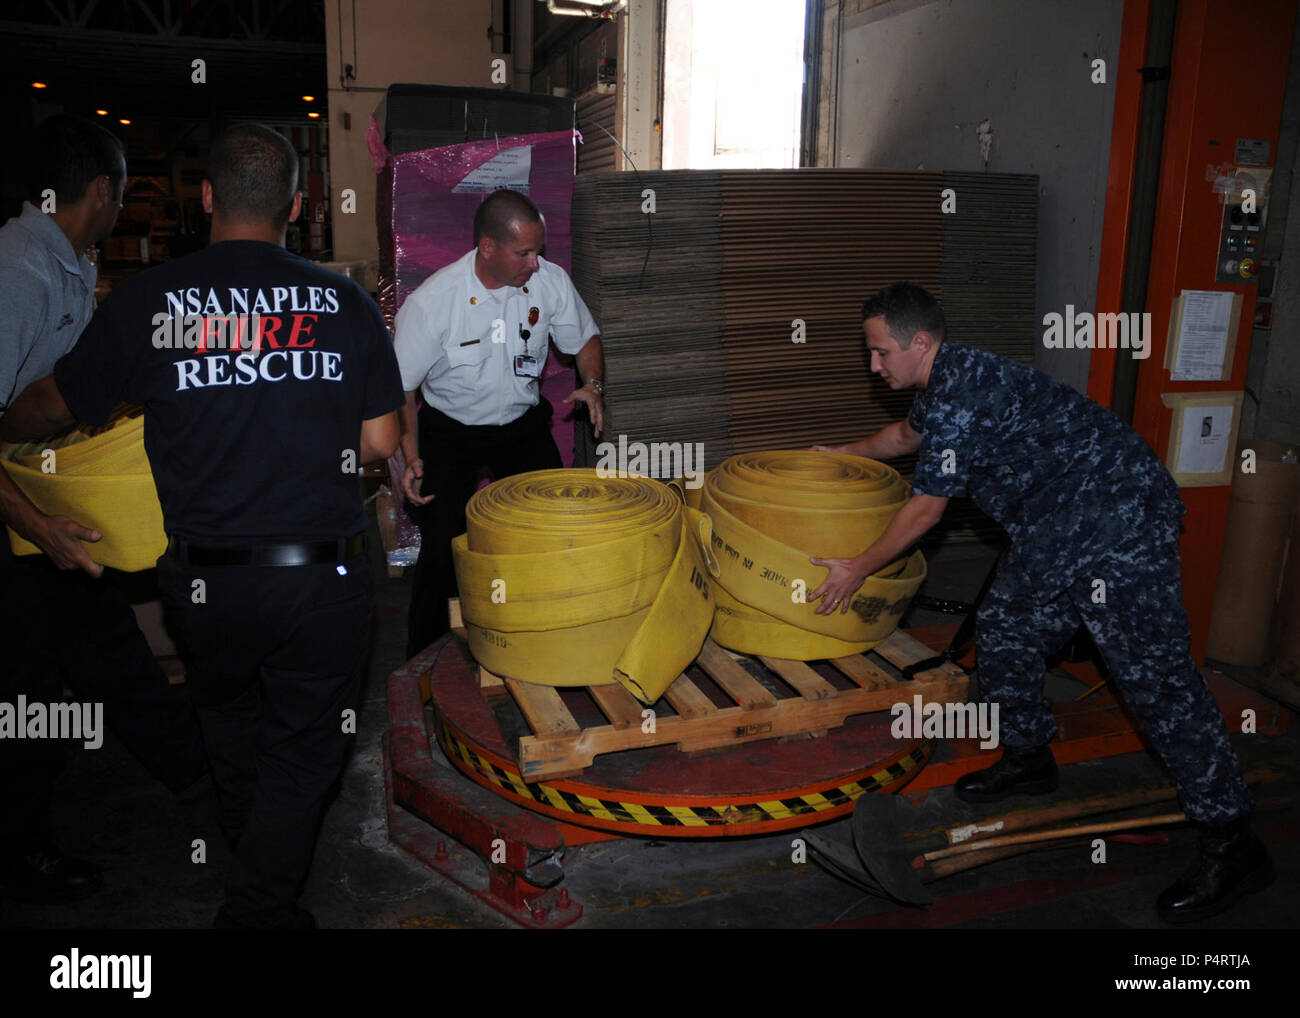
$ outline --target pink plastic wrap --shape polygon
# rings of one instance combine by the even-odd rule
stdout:
[[[408,295],[431,274],[465,254],[472,246],[472,218],[483,197],[497,186],[511,186],[526,193],[545,214],[547,227],[547,259],[569,271],[571,259],[570,216],[573,184],[575,132],[566,131],[471,142],[388,157],[380,181],[381,246],[389,246],[392,254],[391,279],[381,279],[380,297],[391,300],[393,315]],[[526,163],[509,156],[523,152]],[[489,164],[504,163],[494,172]]]

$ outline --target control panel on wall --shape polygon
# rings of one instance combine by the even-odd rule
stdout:
[[[1237,148],[1239,161],[1230,191],[1226,196],[1217,257],[1216,283],[1257,283],[1261,269],[1260,258],[1262,253],[1271,170],[1266,168],[1240,164],[1244,144],[1249,148],[1250,139],[1239,139]],[[1261,141],[1254,145],[1267,145]]]

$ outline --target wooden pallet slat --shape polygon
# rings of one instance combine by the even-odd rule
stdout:
[[[505,683],[535,733],[545,736],[577,734],[581,730],[572,714],[564,704],[556,688],[507,678]]]
[[[937,656],[935,651],[902,630],[896,630],[890,637],[875,648],[874,652],[889,663],[900,670],[921,661]],[[951,676],[965,674],[961,667],[952,662],[945,662],[935,667],[917,673],[911,681],[936,679]]]
[[[641,725],[643,707],[623,686],[616,684],[588,687],[588,691],[607,718],[614,729],[619,730]]]
[[[681,718],[698,718],[717,713],[718,709],[690,678],[683,674],[666,690],[665,697]]]
[[[837,695],[839,691],[806,663],[801,661],[760,656],[759,660],[767,667],[780,676],[794,688],[804,699],[818,700]]]
[[[743,708],[748,709],[773,706],[778,702],[776,697],[748,673],[737,661],[710,639],[706,640],[696,660],[701,668]]]
[[[828,660],[830,664],[852,681],[867,690],[878,690],[886,688],[896,681],[890,674],[861,655],[852,655],[847,657]]]
[[[874,652],[894,666],[901,669],[936,655],[933,650],[901,630],[896,630],[887,639],[874,648]]]

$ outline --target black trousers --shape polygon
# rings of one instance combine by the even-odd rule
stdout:
[[[171,625],[185,652],[187,676],[221,801],[223,827],[234,853],[220,918],[230,925],[271,928],[293,926],[298,895],[308,872],[319,827],[354,738],[357,695],[367,661],[374,596],[373,574],[366,555],[339,565],[195,567],[165,555],[159,562],[159,581]]]
[[[513,422],[500,426],[467,426],[425,405],[419,412],[419,444],[425,472],[420,493],[437,497],[424,507],[412,507],[412,515],[421,530],[421,550],[413,573],[407,649],[408,660],[448,631],[447,599],[458,594],[450,542],[466,530],[465,506],[475,489],[480,471],[486,466],[497,479],[535,470],[562,467],[561,457],[550,431],[552,407],[545,398]]]
[[[171,688],[143,636],[127,599],[108,575],[95,578],[79,570],[59,570],[43,555],[12,557],[6,533],[0,530],[0,701],[15,704],[19,695],[46,704],[61,702],[65,685],[83,702],[104,704],[103,720],[152,774],[175,792],[184,788],[203,774],[204,757],[197,719],[183,695]],[[55,780],[63,767],[65,745],[53,739],[0,740],[0,853],[24,854],[50,843],[49,813]]]

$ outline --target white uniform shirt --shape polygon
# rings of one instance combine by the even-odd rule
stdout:
[[[474,273],[475,250],[426,279],[406,300],[395,318],[395,349],[405,391],[420,387],[428,405],[466,425],[503,425],[513,421],[539,402],[538,378],[517,376],[515,358],[522,355],[536,358],[534,370],[539,377],[548,357],[548,333],[562,352],[575,355],[599,329],[569,277],[560,267],[539,257],[539,268],[522,287],[485,288]]]

